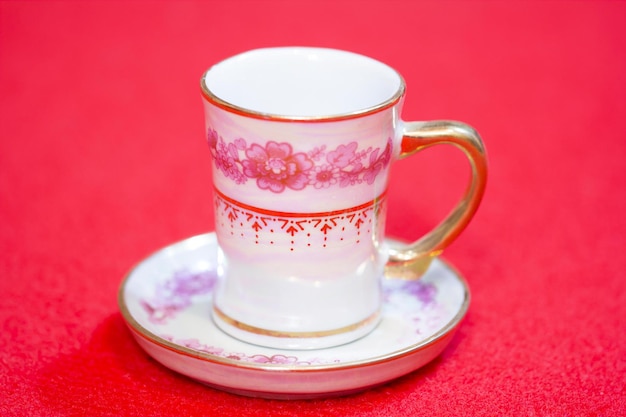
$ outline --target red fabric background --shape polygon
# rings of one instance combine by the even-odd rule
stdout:
[[[315,1],[97,2],[0,2],[0,415],[238,415],[367,416],[444,415],[626,415],[626,339],[626,2],[497,2]],[[471,225],[444,255],[468,278],[473,296],[470,310],[451,346],[429,366],[384,386],[345,398],[311,401],[272,401],[239,397],[202,386],[161,367],[135,345],[118,311],[115,294],[125,273],[144,256],[165,245],[212,229],[209,153],[206,148],[198,78],[210,64],[246,49],[278,45],[314,45],[346,49],[375,57],[399,69],[408,83],[405,120],[456,119],[471,123],[483,135],[490,157],[490,178],[484,202]],[[469,171],[461,155],[444,147],[396,165],[390,193],[389,235],[410,239],[435,224],[460,197]]]

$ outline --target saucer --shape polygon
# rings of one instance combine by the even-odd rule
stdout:
[[[383,279],[384,304],[381,322],[371,333],[352,343],[330,348],[305,351],[282,350],[252,345],[233,338],[219,330],[211,319],[211,300],[217,277],[217,241],[214,232],[189,238],[166,247],[140,262],[129,274],[121,285],[118,300],[122,314],[138,344],[153,358],[170,369],[215,388],[242,395],[279,399],[314,398],[349,394],[379,385],[418,369],[438,356],[449,343],[469,305],[469,292],[466,282],[451,266],[440,259],[435,259],[426,274],[418,280]]]

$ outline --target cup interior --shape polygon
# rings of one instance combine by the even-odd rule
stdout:
[[[384,107],[399,98],[404,90],[404,84],[400,75],[392,68],[369,57],[349,52],[331,49],[302,47],[283,47],[252,50],[225,60],[213,66],[203,75],[202,86],[205,94],[224,105],[245,111],[287,117],[319,118],[368,112],[379,107]]]

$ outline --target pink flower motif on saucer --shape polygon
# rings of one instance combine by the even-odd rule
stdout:
[[[330,362],[324,360],[314,359],[303,360],[291,355],[277,354],[271,356],[259,354],[247,354],[236,352],[227,352],[222,348],[216,347],[201,343],[199,340],[194,338],[181,340],[176,340],[172,337],[167,335],[162,335],[161,338],[196,351],[206,353],[228,359],[242,362],[246,362],[258,364],[291,365],[304,365],[325,364]],[[329,363],[340,363],[339,359]]]
[[[389,283],[383,287],[385,297],[388,303],[391,296],[401,294],[409,296],[419,303],[420,308],[424,308],[436,305],[437,288],[432,282],[425,282],[422,280],[417,280],[413,281],[402,281],[393,284]]]
[[[157,286],[154,296],[148,299],[141,300],[141,305],[148,314],[151,322],[157,324],[164,324],[169,320],[174,318],[177,313],[191,305],[193,296],[211,293],[217,281],[216,271],[205,271],[197,273],[192,273],[185,270],[177,272],[169,279]]]
[[[432,283],[426,283],[419,281],[409,281],[404,285],[404,289],[407,293],[412,295],[418,300],[425,306],[434,304],[436,300],[437,291],[437,287]]]

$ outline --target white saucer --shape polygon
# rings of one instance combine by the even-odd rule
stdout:
[[[451,340],[469,305],[469,290],[463,279],[451,266],[436,258],[427,273],[418,281],[384,279],[385,302],[382,321],[375,330],[360,340],[339,347],[306,351],[280,350],[251,345],[230,337],[217,328],[211,318],[211,297],[216,278],[217,241],[214,234],[210,233],[190,238],[167,247],[146,258],[130,272],[120,288],[118,301],[122,314],[138,343],[148,354],[168,368],[211,386],[234,393],[259,397],[288,399],[325,397],[353,393],[384,383],[418,369],[439,355]]]

